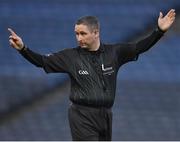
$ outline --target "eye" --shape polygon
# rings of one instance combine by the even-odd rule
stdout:
[[[80,32],[81,35],[86,35],[88,34],[84,32]]]
[[[78,36],[80,34],[76,32],[74,33]]]

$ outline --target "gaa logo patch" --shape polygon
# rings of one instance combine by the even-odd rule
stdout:
[[[81,75],[89,75],[88,71],[84,70],[80,70],[77,72]]]

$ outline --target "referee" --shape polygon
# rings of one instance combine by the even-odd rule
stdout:
[[[113,105],[115,97],[116,83],[116,79],[119,68],[124,64],[130,61],[136,61],[139,55],[152,47],[163,35],[171,26],[175,19],[175,10],[171,9],[164,17],[161,11],[158,20],[158,25],[156,29],[150,35],[144,39],[132,44],[105,44],[100,41],[100,26],[99,22],[97,18],[93,16],[88,16],[82,17],[78,19],[75,25],[75,32],[78,44],[78,47],[63,50],[56,53],[51,54],[47,56],[36,53],[31,50],[26,46],[24,44],[22,40],[12,29],[8,29],[10,33],[9,40],[10,44],[13,48],[17,49],[20,54],[30,62],[36,66],[44,69],[46,73],[68,73],[71,79],[71,88],[70,101],[72,102],[69,108],[68,115],[71,132],[73,140],[93,140],[100,141],[98,140],[110,141],[112,136],[112,113],[111,109]]]

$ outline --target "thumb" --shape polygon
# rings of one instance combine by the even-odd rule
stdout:
[[[161,11],[159,14],[159,18],[163,18],[163,15]]]

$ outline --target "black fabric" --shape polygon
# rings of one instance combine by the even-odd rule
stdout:
[[[36,66],[39,67],[43,67],[43,56],[39,54],[34,52],[28,48],[24,46],[23,50],[21,50],[19,51],[21,55],[25,58],[30,62]]]
[[[47,55],[48,56],[43,56],[43,64],[42,62],[44,70],[48,73],[55,73],[59,72],[64,73],[69,73],[69,71],[71,68],[71,64],[72,64],[71,60],[72,60],[71,58],[75,56],[71,56],[71,52],[70,54],[71,50],[70,49],[66,49],[64,50],[63,50],[59,52]]]
[[[146,51],[151,47],[159,40],[163,33],[157,29],[153,33],[144,39],[136,43],[129,44],[103,44],[102,42],[98,51],[89,51],[85,49],[79,48],[81,47],[67,49],[45,56],[40,55],[28,49],[24,50],[25,51],[20,52],[25,58],[35,65],[43,68],[48,73],[57,73],[61,72],[64,73],[68,73],[71,79],[71,91],[70,100],[74,103],[87,106],[98,107],[106,107],[110,108],[113,105],[115,97],[116,79],[119,68],[124,64],[130,61],[136,61],[139,55],[140,54]]]
[[[111,109],[103,108],[91,108],[84,106],[77,105],[75,104],[71,104],[68,111],[69,115],[69,122],[71,130],[72,138],[73,140],[78,141],[110,141],[112,136],[112,113]]]
[[[124,64],[130,61],[136,61],[139,55],[149,49],[163,36],[163,32],[157,28],[153,33],[144,39],[136,43],[128,44],[104,44],[102,42],[98,51],[88,51],[79,47],[63,50],[59,52],[44,56],[36,53],[27,48],[20,52],[25,58],[33,64],[44,69],[48,73],[58,73],[62,72],[64,73],[68,73],[71,79],[71,90],[70,99],[73,104],[69,109],[69,121],[71,129],[73,140],[97,140],[95,141],[104,140],[111,140],[112,126],[112,113],[110,108],[113,106],[115,97],[116,83],[116,79],[119,68]]]
[[[136,45],[137,54],[140,54],[146,51],[152,47],[159,39],[163,36],[164,32],[158,28],[156,28],[154,32],[149,36],[137,42]]]

